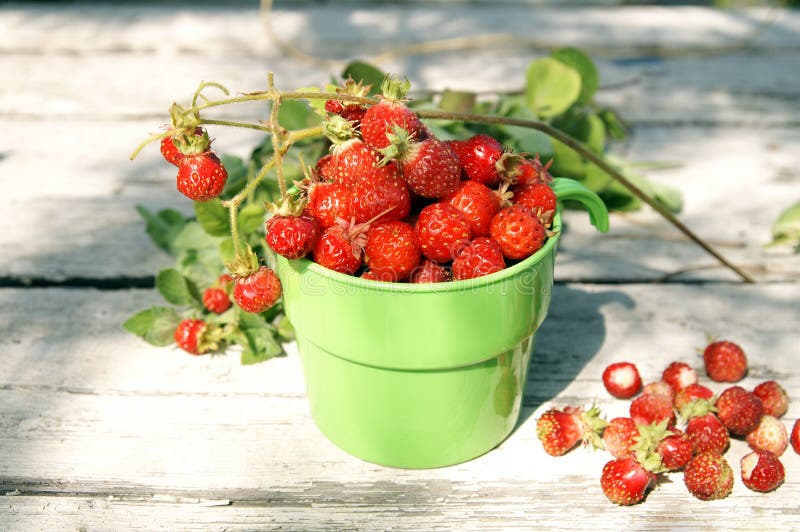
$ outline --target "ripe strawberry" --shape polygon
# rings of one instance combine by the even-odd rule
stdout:
[[[557,198],[551,187],[547,184],[543,183],[534,183],[534,184],[518,187],[513,190],[513,203],[526,206],[546,224],[551,223],[557,207]]]
[[[790,437],[790,442],[795,453],[800,454],[800,419],[795,421],[792,429]]]
[[[388,175],[396,170],[390,166],[386,168],[380,167],[381,157],[379,153],[356,136],[356,132],[348,121],[339,116],[334,116],[323,122],[324,133],[332,142],[330,167],[328,173],[333,175],[334,181],[349,187],[353,185],[366,174],[374,175],[376,171]]]
[[[363,258],[363,250],[366,243],[366,234],[369,224],[358,224],[350,223],[340,220],[340,222],[324,230],[313,251],[313,258],[316,263],[326,268],[345,274],[352,275],[360,268]]]
[[[763,492],[768,492],[772,491],[781,485],[785,478],[785,468],[776,455],[768,451],[758,450],[750,453],[743,457],[740,462],[741,468],[741,478],[746,487],[754,491]]]
[[[405,182],[396,174],[388,174],[383,170],[366,175],[352,186],[352,201],[351,212],[357,224],[374,218],[381,213],[385,213],[375,221],[388,221],[405,219],[411,211],[411,196]]]
[[[684,362],[671,362],[662,374],[662,380],[668,383],[676,394],[681,390],[691,384],[696,384],[698,380],[697,372]]]
[[[455,193],[448,196],[444,201],[450,204],[460,211],[470,223],[473,235],[477,237],[484,237],[489,235],[491,220],[500,208],[500,200],[496,193],[484,185],[475,181],[462,181]]]
[[[693,454],[693,446],[690,438],[684,433],[677,429],[670,429],[671,434],[663,438],[658,444],[655,451],[661,456],[662,466],[666,471],[676,471],[684,468],[692,458]]]
[[[672,402],[664,397],[650,394],[643,394],[632,401],[629,408],[630,417],[638,424],[643,425],[648,425],[666,420],[669,427],[675,424],[675,416],[672,405]]]
[[[178,347],[190,354],[197,355],[218,349],[221,338],[221,331],[217,328],[207,324],[205,321],[198,319],[184,319],[178,325],[173,336]]]
[[[227,171],[218,157],[211,150],[202,153],[184,156],[179,163],[177,177],[177,190],[190,199],[201,202],[205,202],[217,197],[223,191],[227,178]]]
[[[379,276],[370,270],[366,270],[359,276],[363,279],[366,279],[376,281],[384,281]]]
[[[189,138],[184,131],[176,131],[174,135],[166,137],[161,141],[160,148],[161,153],[164,159],[171,164],[178,166],[184,155],[175,143],[175,139],[180,144],[186,145],[188,143],[182,139]],[[196,143],[201,142],[205,142],[205,148],[199,151],[206,151],[210,142],[207,134],[204,128],[198,126],[194,129],[193,136],[197,138],[193,141]],[[178,139],[179,136],[183,138]]]
[[[457,249],[471,238],[471,229],[469,221],[452,205],[445,203],[434,203],[422,209],[417,220],[416,229],[422,253],[426,258],[438,262],[447,262],[452,260]]]
[[[764,415],[756,428],[749,432],[746,436],[746,441],[751,448],[755,450],[764,450],[769,451],[777,456],[781,456],[788,446],[789,440],[788,432],[782,422],[775,417],[770,415]]]
[[[490,186],[496,185],[499,181],[500,177],[498,173],[497,163],[504,154],[503,148],[499,141],[486,134],[478,134],[466,140],[464,144],[459,146],[456,154],[460,165],[468,179]]]
[[[327,112],[335,114],[340,114],[344,108],[344,106],[342,102],[338,100],[334,99],[329,99],[325,101],[324,108]]]
[[[643,387],[642,392],[643,394],[661,396],[673,403],[675,394],[671,386],[662,380],[649,383]]]
[[[376,223],[369,228],[364,249],[365,261],[371,271],[379,280],[396,282],[407,279],[419,263],[421,258],[419,245],[414,228],[410,225],[401,221],[390,221],[388,222]]]
[[[727,341],[719,341],[709,344],[705,349],[703,355],[706,372],[711,379],[718,382],[737,382],[743,378],[747,371],[747,359],[745,354],[741,348],[735,343]]]
[[[314,247],[322,232],[322,227],[317,219],[309,216],[287,216],[277,215],[269,219],[266,223],[266,241],[270,248],[278,254],[289,259],[295,259],[306,256]]]
[[[633,449],[640,434],[635,422],[630,417],[618,417],[612,419],[606,427],[603,433],[602,439],[604,447],[616,458],[624,458],[633,456]]]
[[[352,215],[353,196],[351,190],[339,183],[323,183],[312,183],[308,189],[308,202],[306,208],[306,214],[318,220],[324,229],[336,225],[338,219],[349,221]]]
[[[788,395],[785,389],[774,380],[770,380],[761,383],[754,388],[753,394],[761,400],[764,410],[764,414],[773,416],[777,418],[781,417],[787,412],[789,402]]]
[[[739,386],[732,386],[722,392],[715,402],[715,407],[719,418],[733,435],[744,436],[758,425],[763,414],[763,407],[760,400],[750,392]]]
[[[408,80],[402,80],[388,75],[384,80],[381,87],[382,98],[379,103],[368,108],[361,119],[360,130],[362,137],[366,143],[376,150],[389,146],[390,141],[387,135],[397,127],[401,128],[417,139],[422,139],[424,132],[424,126],[415,113],[407,107],[403,101],[410,87]]]
[[[687,386],[676,393],[673,402],[675,410],[685,419],[693,417],[688,411],[685,411],[689,405],[695,401],[700,400],[708,402],[713,398],[713,391],[705,386],[697,383],[694,383]]]
[[[455,280],[469,279],[486,275],[505,269],[505,263],[501,249],[495,241],[487,237],[478,237],[458,249],[452,264],[452,273]]]
[[[615,504],[624,505],[632,505],[641,502],[650,488],[655,485],[656,476],[642,467],[633,457],[618,458],[605,464],[601,476],[601,488],[608,499]]]
[[[608,365],[603,373],[602,377],[603,383],[606,389],[612,396],[622,399],[627,399],[636,395],[640,390],[642,386],[642,382],[638,370],[635,365],[629,362],[618,362]]]
[[[722,455],[728,446],[730,441],[728,429],[724,425],[712,412],[707,414],[693,418],[688,421],[685,431],[692,444],[693,452],[696,454],[707,452],[711,452]]]
[[[543,246],[546,236],[546,230],[541,221],[526,207],[519,205],[513,205],[500,210],[492,219],[490,227],[490,234],[493,239],[498,242],[505,257],[510,260],[519,260],[527,258]]]
[[[315,170],[320,180],[327,182],[332,182],[335,178],[335,174],[332,163],[333,159],[332,155],[329,153],[319,158],[315,165]]]
[[[517,154],[514,155],[508,154],[500,161],[501,173],[503,180],[518,187],[525,187],[539,183],[550,183],[553,179],[548,170],[552,163],[552,160],[543,166],[537,153],[534,159],[529,159]]]
[[[391,144],[380,151],[385,155],[383,161],[396,160],[403,176],[411,191],[420,196],[427,198],[443,198],[453,193],[459,188],[461,172],[456,155],[447,144],[433,137],[420,141],[414,141],[405,130],[399,129],[389,135]]]
[[[233,296],[235,301],[242,310],[252,313],[260,313],[265,311],[272,307],[281,296],[281,286],[280,281],[275,273],[270,269],[265,266],[261,266],[258,270],[246,276],[237,278],[233,288]]]
[[[217,287],[209,287],[204,292],[202,298],[204,307],[210,312],[218,314],[222,314],[230,308],[232,304],[228,294],[224,289]]]
[[[410,277],[410,282],[415,283],[436,283],[449,281],[451,277],[450,273],[447,268],[435,262],[428,259],[422,259],[421,263],[418,266],[412,273]]]
[[[599,410],[593,407],[587,411],[576,407],[567,407],[562,410],[552,409],[545,412],[537,421],[537,437],[542,443],[544,450],[553,457],[562,455],[574,447],[581,440],[586,444],[591,444],[598,448],[601,444],[599,433],[607,423],[601,418]]]
[[[733,472],[728,463],[721,455],[709,452],[705,452],[695,456],[686,466],[684,474],[684,482],[688,490],[696,497],[701,500],[715,500],[725,498],[732,490],[734,481]]]

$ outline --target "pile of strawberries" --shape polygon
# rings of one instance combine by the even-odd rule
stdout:
[[[641,502],[663,474],[683,471],[683,480],[688,491],[702,501],[725,498],[733,490],[734,472],[725,456],[731,437],[744,438],[752,451],[740,459],[740,475],[745,486],[754,491],[769,492],[781,485],[785,477],[784,467],[779,458],[791,443],[794,451],[800,454],[800,420],[796,421],[790,435],[780,418],[788,411],[788,394],[775,380],[765,381],[749,391],[738,385],[731,386],[715,396],[711,389],[699,383],[697,371],[684,362],[673,362],[664,370],[660,380],[643,386],[637,367],[628,361],[608,365],[602,376],[607,391],[616,398],[631,400],[628,417],[618,417],[606,422],[596,407],[585,409],[574,407],[547,410],[537,421],[537,434],[546,452],[554,456],[561,456],[580,442],[607,450],[615,457],[604,466],[601,476],[601,487],[608,499],[619,505],[631,505]],[[726,340],[709,343],[703,353],[705,372],[715,382],[736,383],[747,373],[747,356],[737,344]],[[683,429],[676,427],[679,418]]]
[[[474,278],[496,272],[535,253],[544,243],[557,205],[546,167],[538,159],[508,152],[490,135],[476,135],[466,140],[439,140],[404,102],[409,83],[389,76],[385,78],[379,103],[369,106],[332,99],[325,103],[324,133],[332,142],[331,152],[320,158],[299,187],[302,192],[272,207],[273,215],[266,223],[268,245],[277,253],[289,259],[307,257],[333,271],[378,281],[425,283]],[[344,95],[364,96],[369,88],[348,80],[339,90]]]

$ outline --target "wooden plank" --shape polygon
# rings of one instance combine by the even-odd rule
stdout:
[[[682,360],[700,368],[696,351],[708,331],[740,342],[748,352],[751,370],[741,385],[749,388],[766,379],[778,379],[790,392],[791,406],[784,423],[790,424],[800,416],[800,377],[794,352],[800,288],[796,283],[756,286],[716,284],[699,288],[692,285],[556,285],[551,314],[538,336],[522,420],[516,431],[499,448],[469,463],[442,469],[415,471],[379,467],[348,456],[321,437],[308,415],[296,355],[235,371],[228,357],[193,357],[139,344],[113,326],[126,313],[153,298],[147,291],[98,292],[89,290],[0,290],[0,348],[5,355],[0,374],[0,484],[6,494],[0,503],[0,523],[3,528],[63,527],[167,529],[201,527],[242,529],[263,526],[301,530],[420,528],[491,530],[504,525],[526,529],[545,522],[548,529],[575,530],[591,515],[603,514],[595,529],[671,530],[677,518],[687,529],[764,530],[791,529],[799,514],[794,502],[800,494],[800,456],[789,450],[782,458],[787,470],[787,482],[772,495],[750,493],[739,480],[738,460],[746,451],[746,443],[736,439],[727,454],[737,477],[732,496],[710,505],[688,495],[678,473],[659,486],[641,506],[616,508],[603,497],[598,481],[606,453],[576,450],[562,458],[547,457],[536,440],[535,419],[549,406],[597,402],[611,417],[626,412],[627,402],[609,398],[598,378],[607,363],[627,358],[638,365],[645,381],[656,380],[669,361]],[[72,308],[69,318],[58,309]],[[717,392],[726,385],[711,384]]]

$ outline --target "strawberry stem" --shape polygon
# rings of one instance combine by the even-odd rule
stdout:
[[[192,102],[192,106],[196,106],[198,98],[202,98],[205,102],[209,100],[201,94],[203,90],[208,87],[213,87],[218,89],[223,92],[226,96],[230,94],[227,88],[220,84],[216,82],[208,82],[204,81],[200,83],[193,97]]]
[[[239,260],[241,255],[239,235],[237,221],[238,205],[232,203],[228,205],[231,233],[231,237],[233,241],[234,251],[234,260]]]

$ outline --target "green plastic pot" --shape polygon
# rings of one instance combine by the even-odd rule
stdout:
[[[480,456],[500,444],[512,431],[518,420],[536,330],[544,319],[551,299],[554,261],[562,222],[557,212],[553,229],[558,232],[534,255],[502,271],[476,279],[434,284],[409,284],[377,282],[340,274],[305,259],[289,260],[278,257],[277,268],[281,280],[286,314],[294,325],[303,368],[311,414],[322,433],[343,450],[366,461],[399,468],[431,468],[456,464]],[[601,231],[608,231],[608,215],[602,200],[576,181],[557,177],[552,184],[559,200],[576,200],[586,206],[592,223]]]

